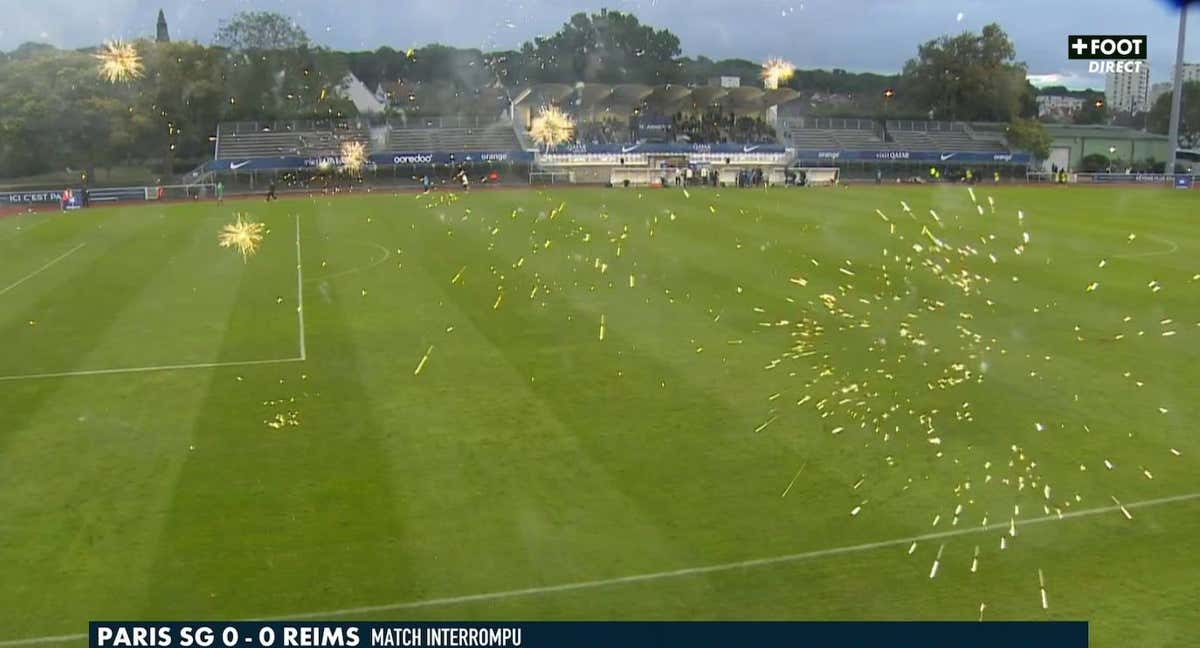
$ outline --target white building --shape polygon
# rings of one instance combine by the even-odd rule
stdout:
[[[1045,117],[1051,115],[1058,115],[1069,116],[1080,110],[1083,105],[1083,98],[1061,95],[1039,95],[1036,99],[1038,107],[1038,117]]]
[[[1170,92],[1172,88],[1172,82],[1159,82],[1161,83],[1156,83],[1151,86],[1148,99],[1148,105],[1151,109],[1157,101],[1159,97]]]
[[[735,88],[740,87],[740,77],[734,76],[721,76],[709,78],[708,85],[717,87],[728,88]]]
[[[1196,81],[1200,81],[1200,63],[1184,63],[1182,66],[1182,82]]]
[[[373,93],[352,73],[347,73],[340,84],[339,91],[341,96],[350,100],[355,106],[360,114],[368,114],[381,112],[386,104]]]
[[[1105,86],[1105,99],[1110,112],[1143,112],[1148,110],[1150,68],[1148,63],[1143,62],[1134,72],[1111,72],[1107,74]]]

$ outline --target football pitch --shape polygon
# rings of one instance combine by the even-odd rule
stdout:
[[[1200,524],[1200,204],[1194,191],[980,186],[823,189],[507,190],[422,195],[385,193],[103,208],[0,218],[0,647],[82,643],[87,621],[100,619],[1089,619],[1095,646],[1187,646],[1200,631],[1200,591],[1196,587]],[[217,232],[240,213],[269,227],[260,251],[247,259],[217,245]]]

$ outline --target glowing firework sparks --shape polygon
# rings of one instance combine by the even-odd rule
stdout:
[[[142,60],[133,44],[118,40],[107,42],[99,53],[93,55],[101,64],[99,70],[100,76],[112,83],[124,82],[141,77],[143,72]]]
[[[1048,609],[1048,601],[1044,581],[1043,571],[1039,568],[1038,571],[1039,587],[1041,599],[1041,604],[1043,609]]]
[[[530,135],[532,139],[548,148],[564,142],[570,139],[574,131],[575,125],[571,118],[556,107],[546,106],[541,109],[538,116],[534,118],[530,130]]]
[[[780,83],[788,80],[794,75],[795,69],[794,65],[782,59],[776,58],[771,58],[762,65],[762,77],[764,81],[764,86],[768,89],[777,89]]]
[[[239,213],[235,223],[225,225],[218,236],[219,246],[229,248],[236,248],[242,255],[244,261],[255,254],[261,246],[264,235],[267,231],[263,224],[251,221],[244,221]]]
[[[417,366],[414,371],[414,376],[419,375],[427,362],[431,354],[435,347],[431,345],[427,350],[420,360]]]
[[[342,165],[345,170],[355,173],[361,172],[367,160],[367,153],[365,145],[361,142],[357,141],[347,141],[342,143],[340,150],[342,161]]]

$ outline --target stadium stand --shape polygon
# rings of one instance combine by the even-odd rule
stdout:
[[[327,156],[339,154],[343,143],[349,141],[369,142],[369,131],[360,125],[339,124],[335,125],[312,122],[281,122],[273,123],[241,122],[218,125],[215,158],[222,159],[292,156]]]
[[[385,135],[374,142],[369,129],[362,124],[331,125],[314,122],[255,123],[237,123],[221,124],[218,129],[215,157],[219,159],[237,159],[291,156],[317,157],[338,155],[346,141],[360,141],[373,152],[392,151],[426,152],[493,151],[516,150],[522,148],[510,122],[494,121],[478,126],[467,126],[465,120],[429,118],[384,126]]]
[[[960,122],[914,121],[889,121],[882,123],[874,119],[795,117],[780,120],[780,126],[784,142],[798,149],[887,150],[919,150],[953,152],[1000,152],[1008,150],[1003,132],[973,129],[970,125]]]
[[[506,122],[497,122],[483,126],[471,127],[393,128],[388,133],[386,147],[388,151],[428,151],[451,152],[474,151],[503,151],[520,149],[521,146],[511,124]]]
[[[891,137],[891,142],[895,147],[900,148],[918,150],[937,150],[934,140],[923,132],[917,131],[906,131],[898,130],[890,133]]]
[[[386,140],[386,148],[395,151],[423,151],[434,150],[435,146],[434,132],[438,129],[391,129],[388,133]]]
[[[843,129],[830,131],[832,138],[838,142],[840,148],[851,150],[861,150],[878,149],[884,144],[883,140],[877,135],[871,131],[856,129]]]
[[[791,140],[784,142],[799,149],[825,149],[829,150],[837,148],[839,144],[830,131],[824,129],[810,128],[801,128],[787,132]]]
[[[923,121],[887,121],[886,130],[893,142],[900,146],[913,149],[936,150],[951,152],[965,151],[978,152],[1001,151],[1008,150],[1001,132],[998,137],[993,135],[979,136],[968,124],[961,122]]]
[[[629,128],[615,120],[607,120],[605,121],[586,121],[578,123],[574,139],[578,142],[600,144],[610,144],[627,143],[629,136]]]

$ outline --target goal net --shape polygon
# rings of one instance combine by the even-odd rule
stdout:
[[[176,200],[193,199],[197,200],[215,198],[215,184],[200,183],[185,185],[167,185],[162,187],[162,200]],[[157,200],[159,195],[158,187],[145,187],[146,200]]]
[[[667,170],[642,167],[614,167],[610,174],[610,184],[615,187],[627,186],[636,187],[642,187],[662,184],[664,177],[674,174],[674,170]]]
[[[189,185],[146,186],[126,187],[110,187],[87,189],[88,204],[97,204],[124,201],[138,201],[200,199],[212,198],[215,194],[215,186],[211,184],[195,184]]]
[[[570,171],[530,171],[529,182],[531,185],[536,184],[569,184],[574,182],[574,174]]]
[[[797,175],[797,183],[799,184],[803,178],[805,186],[825,186],[836,185],[839,180],[839,167],[802,167],[794,169]]]

